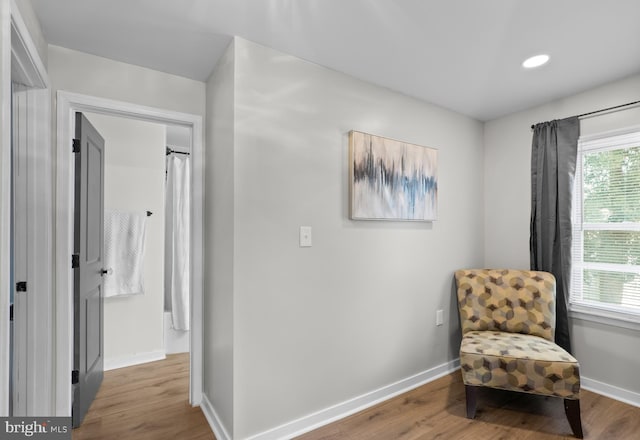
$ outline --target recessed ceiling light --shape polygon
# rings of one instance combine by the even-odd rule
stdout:
[[[545,64],[549,61],[549,55],[545,54],[541,54],[539,55],[533,56],[525,60],[521,65],[525,68],[531,69],[529,68],[535,68],[541,66]]]

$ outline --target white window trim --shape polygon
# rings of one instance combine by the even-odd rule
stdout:
[[[569,314],[572,318],[594,322],[633,330],[640,331],[640,311],[636,313],[614,306],[586,301],[579,301],[571,300],[569,306]],[[582,151],[581,144],[590,143],[589,151],[603,151],[616,149],[638,138],[640,131],[640,125],[617,130],[608,131],[579,138],[578,161],[582,160]],[[579,196],[574,202],[574,209],[572,223],[577,213],[581,212],[582,194],[582,176],[576,176],[575,187]],[[606,225],[611,229],[637,230],[638,225],[620,224],[622,225]],[[637,267],[632,266],[625,268],[630,271],[635,271]],[[592,229],[593,225],[583,225],[583,229]]]
[[[571,303],[569,309],[569,314],[571,318],[599,323],[622,328],[640,331],[640,317],[637,315],[613,310],[593,304],[581,303]]]

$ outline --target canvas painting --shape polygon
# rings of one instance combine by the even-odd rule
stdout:
[[[356,131],[350,131],[351,202],[351,218],[358,220],[403,220],[426,221],[436,220],[438,184],[437,177],[437,149],[430,148],[390,139]]]

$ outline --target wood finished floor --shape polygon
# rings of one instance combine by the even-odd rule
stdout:
[[[428,440],[433,439],[450,440],[543,440],[574,439],[564,412],[563,401],[559,399],[484,389],[478,391],[478,410],[475,420],[466,419],[465,394],[460,372],[457,371],[444,377],[349,417],[301,436],[297,440],[324,440],[333,439],[354,440],[377,439]],[[581,414],[585,439],[604,440],[640,440],[640,409],[584,390],[581,393]]]
[[[189,354],[170,355],[164,360],[105,372],[103,383],[81,426],[72,432],[72,440],[183,440],[216,440],[200,408],[194,408],[188,403],[189,383]]]
[[[553,440],[574,438],[564,413],[562,400],[486,389],[479,390],[476,420],[466,420],[464,389],[459,370],[444,377],[361,412],[301,436],[297,440],[434,440]],[[189,363],[187,355],[170,355],[166,360],[107,372],[102,386],[82,426],[73,431],[73,440],[164,440],[216,440],[201,410],[188,404]],[[602,440],[640,440],[640,409],[584,390],[580,402],[585,439]]]

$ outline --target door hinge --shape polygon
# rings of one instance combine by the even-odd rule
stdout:
[[[16,283],[16,291],[19,292],[26,292],[27,290],[27,282],[25,281],[21,281]]]
[[[72,384],[78,384],[79,382],[79,370],[72,370]]]
[[[78,153],[80,152],[81,144],[79,139],[73,139],[72,146],[72,152],[74,153]]]
[[[72,268],[78,268],[79,266],[79,254],[72,254]]]
[[[14,318],[14,305],[12,304],[10,304],[10,322],[13,322]]]

